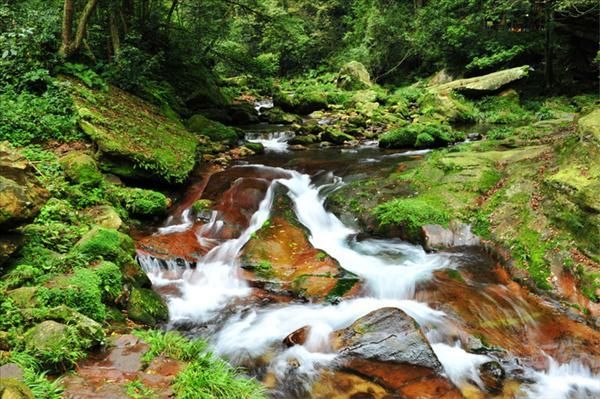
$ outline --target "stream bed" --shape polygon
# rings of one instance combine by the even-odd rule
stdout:
[[[326,198],[349,181],[377,175],[389,175],[403,162],[420,160],[428,151],[397,152],[380,150],[374,142],[352,147],[311,148],[303,151],[289,151],[286,141],[293,136],[283,127],[263,125],[247,129],[249,139],[264,144],[266,153],[241,160],[224,170],[200,169],[176,208],[162,226],[138,240],[138,260],[151,279],[154,287],[167,300],[170,316],[168,328],[207,339],[215,351],[263,382],[272,398],[600,398],[600,333],[554,303],[534,295],[510,279],[505,270],[478,247],[427,254],[422,247],[393,238],[368,237],[350,220],[342,220],[327,210]],[[195,214],[191,208],[196,199],[209,199],[212,206]]]

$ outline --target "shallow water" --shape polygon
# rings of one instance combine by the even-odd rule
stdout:
[[[469,397],[472,387],[486,398],[478,372],[480,364],[497,359],[520,388],[502,397],[537,398],[585,398],[600,397],[599,333],[588,326],[570,319],[554,306],[539,299],[509,280],[495,263],[479,251],[428,254],[420,247],[395,239],[357,239],[358,231],[344,224],[324,207],[326,197],[348,181],[369,176],[388,174],[402,162],[418,160],[425,152],[401,152],[381,151],[372,143],[354,148],[321,148],[290,152],[285,141],[290,135],[283,129],[262,127],[250,133],[250,140],[264,143],[267,152],[209,176],[201,190],[190,190],[180,206],[151,237],[138,243],[138,259],[169,306],[172,327],[202,332],[194,327],[211,326],[203,331],[216,351],[234,363],[248,367],[250,373],[266,381],[273,397],[312,397],[312,384],[324,370],[335,370],[337,355],[329,340],[333,332],[347,327],[369,312],[386,307],[395,307],[404,311],[418,323],[443,366],[445,375]],[[310,244],[335,259],[343,269],[356,275],[360,281],[360,289],[351,298],[343,298],[336,303],[312,303],[293,297],[283,300],[268,290],[259,290],[242,270],[240,256],[245,245],[269,219],[276,193],[283,189],[291,203],[296,217],[306,230]],[[216,204],[212,213],[196,220],[189,211],[193,200],[201,197],[213,200]],[[310,327],[305,343],[288,348],[280,343],[289,334],[305,326]],[[484,337],[487,345],[497,348],[484,354],[468,353],[468,338],[475,336]],[[171,256],[157,255],[147,243],[158,241],[164,244]],[[179,245],[188,239],[191,245]]]

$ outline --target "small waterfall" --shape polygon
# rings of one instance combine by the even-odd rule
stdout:
[[[294,137],[294,133],[292,131],[285,130],[281,131],[247,131],[246,136],[249,142],[259,143],[263,145],[266,151],[277,152],[283,152],[287,151],[288,144],[287,143],[290,139]]]
[[[271,109],[274,107],[274,103],[272,98],[265,98],[255,101],[254,106],[254,107],[258,115],[261,115],[263,110]]]
[[[535,385],[525,387],[523,391],[526,399],[591,399],[600,397],[600,376],[593,374],[589,368],[577,361],[572,361],[565,364],[560,364],[551,358],[548,358],[549,362],[549,367],[547,371],[535,372],[534,378],[536,381]]]

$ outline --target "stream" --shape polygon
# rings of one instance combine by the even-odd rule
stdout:
[[[241,160],[224,170],[200,169],[178,205],[163,225],[138,240],[138,260],[151,279],[154,287],[167,300],[170,316],[168,328],[207,339],[215,352],[247,370],[266,385],[272,398],[454,398],[600,398],[600,334],[573,314],[561,310],[557,304],[534,295],[510,279],[505,270],[479,248],[428,253],[421,247],[397,239],[365,236],[353,221],[342,220],[327,210],[326,198],[350,181],[376,175],[389,175],[401,162],[420,160],[427,151],[398,152],[380,150],[373,142],[354,147],[311,148],[303,151],[289,151],[287,141],[294,135],[284,127],[261,125],[248,128],[247,139],[264,144],[265,153]],[[349,350],[334,339],[365,315],[383,308],[398,308],[413,319],[427,341],[416,352],[429,345],[442,366],[435,377],[409,376],[407,370],[398,371],[385,341],[361,356],[355,349],[352,361],[347,361]],[[330,271],[307,274],[307,295],[299,295],[287,285],[274,282],[272,276],[260,277],[246,266],[247,252],[262,230],[275,223],[276,205],[283,201],[293,212],[293,219],[302,225],[272,228],[271,259],[301,259],[299,254],[317,250],[316,261],[298,260],[298,264],[322,262],[359,281],[347,292],[333,300],[318,293],[343,279]],[[500,386],[492,389],[482,373],[482,366],[496,364],[502,375]],[[199,198],[212,200],[213,208],[195,215],[190,207]],[[283,344],[291,333],[302,331],[303,339],[295,345]],[[293,264],[276,276],[294,276]],[[444,386],[437,378],[451,381]],[[310,244],[301,242],[305,235]]]

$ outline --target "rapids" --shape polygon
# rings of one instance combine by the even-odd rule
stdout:
[[[209,219],[201,223],[194,219],[189,208],[172,216],[153,235],[166,236],[176,233],[193,232],[200,246],[207,249],[203,256],[192,256],[188,259],[159,259],[153,254],[139,249],[138,260],[151,279],[156,289],[166,297],[170,314],[170,327],[213,325],[207,338],[215,350],[235,364],[248,367],[251,373],[259,377],[271,375],[275,381],[269,385],[272,397],[295,397],[310,396],[311,385],[323,369],[335,366],[336,356],[329,339],[332,332],[347,327],[369,312],[386,307],[400,308],[415,320],[426,335],[448,378],[461,389],[468,385],[483,387],[478,370],[483,363],[496,359],[494,355],[469,353],[464,337],[473,333],[472,323],[460,318],[461,313],[436,301],[423,300],[422,286],[435,291],[438,272],[461,268],[466,255],[460,252],[444,253],[427,253],[420,247],[397,239],[357,238],[359,231],[345,224],[325,207],[326,198],[344,183],[344,178],[335,174],[365,173],[361,165],[387,165],[391,161],[422,153],[382,153],[369,146],[352,150],[353,166],[335,164],[330,170],[303,166],[301,155],[285,155],[289,132],[250,132],[250,140],[262,143],[271,154],[255,160],[270,162],[272,166],[261,164],[238,164],[229,169],[234,185],[245,179],[254,179],[264,186],[255,207],[249,206],[247,225],[237,234],[229,234],[227,216],[222,209],[213,211]],[[293,205],[293,212],[307,231],[310,244],[338,261],[340,266],[360,279],[362,287],[358,295],[332,303],[304,303],[300,301],[253,301],[255,290],[242,273],[240,254],[245,245],[269,219],[276,189],[283,189]],[[561,364],[541,349],[535,353],[546,358],[544,367],[522,359],[508,347],[497,359],[503,363],[511,379],[519,379],[520,387],[512,398],[585,398],[600,397],[599,359],[591,357],[593,364],[584,364],[574,357]],[[517,314],[525,320],[528,330],[542,329],[517,298],[509,299],[514,306],[498,310],[508,319]],[[310,327],[305,344],[285,348],[280,345],[285,336],[305,326]],[[488,296],[483,282],[468,288]],[[285,166],[284,156],[295,157]],[[260,364],[261,369],[253,371]]]

